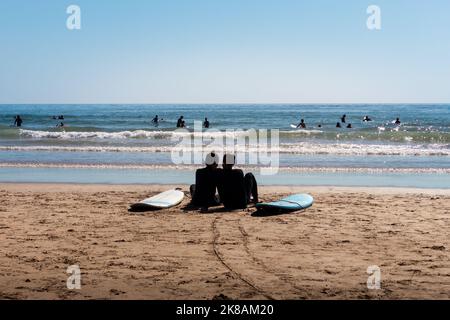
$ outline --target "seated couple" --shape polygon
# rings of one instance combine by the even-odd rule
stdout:
[[[230,154],[225,154],[223,158],[223,169],[218,168],[219,158],[215,153],[210,153],[205,157],[206,167],[196,171],[196,180],[195,185],[192,185],[190,189],[193,205],[202,208],[202,211],[207,211],[208,207],[217,206],[222,203],[226,209],[245,209],[250,202],[258,203],[257,181],[252,173],[248,173],[244,176],[243,171],[239,169],[233,169],[235,162],[235,156]],[[216,188],[218,191],[218,197],[216,194]]]

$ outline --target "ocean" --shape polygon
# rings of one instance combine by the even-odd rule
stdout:
[[[309,105],[303,104],[225,104],[197,105],[193,104],[114,105],[0,105],[0,182],[68,182],[93,183],[193,183],[193,170],[201,164],[192,161],[199,152],[201,158],[208,149],[220,153],[225,150],[210,142],[232,143],[226,148],[246,154],[246,160],[239,164],[246,170],[258,170],[266,164],[248,160],[252,153],[268,153],[277,155],[278,173],[271,176],[259,176],[264,184],[401,186],[450,188],[450,104],[390,104],[386,105],[368,104]],[[269,130],[269,139],[253,141],[238,139],[250,130]],[[173,151],[192,153],[191,162],[181,163],[174,161]],[[211,129],[196,131],[194,121],[202,122],[205,117],[209,119]],[[175,130],[178,117],[183,116],[188,129]],[[24,120],[21,128],[12,127],[16,114]],[[304,118],[306,129],[291,128],[291,124],[298,124]],[[347,122],[340,128],[335,127],[345,113]],[[157,126],[150,121],[156,114],[162,119]],[[191,139],[192,144],[179,145],[183,139]],[[362,122],[364,116],[369,116],[373,121]],[[400,117],[400,126],[393,122]],[[195,138],[200,138],[200,144],[195,144]],[[62,121],[65,127],[57,127]],[[62,114],[65,120],[57,119]],[[345,128],[350,123],[353,128]]]

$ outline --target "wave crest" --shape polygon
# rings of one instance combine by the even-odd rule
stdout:
[[[19,129],[18,135],[25,138],[42,139],[51,139],[72,140],[83,139],[87,140],[92,139],[104,140],[108,139],[113,140],[136,139],[154,139],[169,140],[172,138],[189,137],[202,137],[208,139],[217,139],[246,137],[250,132],[257,132],[257,129],[227,130],[223,131],[213,130],[208,130],[201,132],[195,132],[191,130],[184,129],[170,130],[134,130],[114,132],[100,131],[80,131],[79,128],[69,128],[61,130],[46,131]],[[324,140],[339,141],[381,141],[407,143],[450,143],[450,132],[428,131],[409,131],[387,130],[365,131],[367,130],[352,130],[328,131],[299,129],[301,130],[278,131],[280,139],[290,139],[315,138]],[[15,133],[10,130],[3,130],[0,136],[7,135],[10,137]],[[268,131],[269,136],[271,131]]]

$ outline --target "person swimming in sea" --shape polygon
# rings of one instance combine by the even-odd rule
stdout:
[[[364,116],[363,121],[365,122],[369,122],[373,120],[368,116],[366,116],[368,115]]]
[[[61,123],[56,125],[56,127],[64,127],[64,123],[62,121]]]
[[[302,120],[300,122],[297,126],[298,129],[299,127],[303,129],[307,128],[306,127],[306,123],[305,125],[304,119],[300,119]]]
[[[203,123],[203,127],[205,128],[209,128],[210,127],[210,123],[206,117],[205,118],[205,119]]]
[[[349,123],[346,128],[351,129],[352,127],[351,123],[350,125]]]
[[[341,122],[344,123],[346,123],[346,115],[344,114],[341,118]]]
[[[400,125],[401,123],[400,119],[397,117],[394,123],[397,125]]]
[[[157,124],[158,124],[159,120],[158,115],[154,115],[156,116],[152,119],[152,123]]]
[[[341,123],[339,122],[336,123],[336,128],[341,128]]]
[[[23,122],[23,121],[20,116],[21,115],[18,115],[15,117],[14,126],[21,127]]]
[[[58,120],[64,120],[64,116],[62,115],[61,114],[58,118]]]

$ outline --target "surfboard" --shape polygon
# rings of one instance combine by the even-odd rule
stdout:
[[[163,209],[172,207],[178,205],[182,201],[184,197],[184,193],[179,190],[172,189],[161,193],[152,197],[143,200],[137,203],[131,205],[130,209],[134,210],[157,209]]]
[[[295,132],[302,133],[308,135],[316,133],[323,133],[323,131],[322,130],[312,129],[300,128],[302,127],[297,128],[295,125],[291,124],[291,127],[294,129],[296,129]],[[294,132],[293,130],[292,132]]]
[[[273,212],[282,211],[295,211],[305,209],[311,207],[314,201],[313,197],[308,194],[295,194],[290,196],[289,196],[277,201],[265,203],[260,203],[256,204],[256,208],[266,211],[275,211]]]

